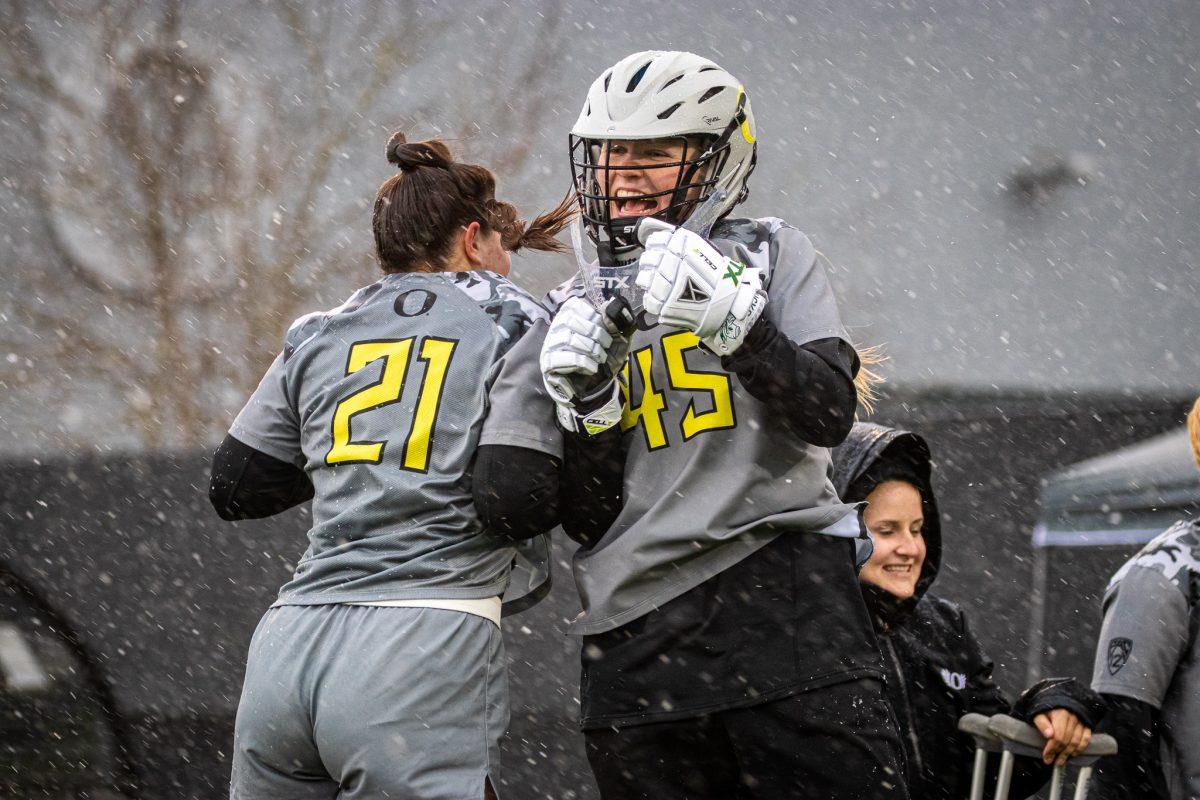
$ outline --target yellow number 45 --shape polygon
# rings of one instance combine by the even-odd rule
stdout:
[[[351,346],[345,374],[350,375],[376,361],[383,361],[379,380],[341,400],[335,408],[332,426],[332,444],[325,457],[326,464],[381,463],[387,442],[379,441],[356,442],[351,440],[350,422],[355,415],[398,402],[403,390],[412,347],[415,337],[405,339],[357,342]],[[402,468],[420,472],[428,471],[430,447],[447,372],[457,341],[430,337],[423,340],[418,358],[426,365],[418,395],[412,425],[404,443]]]
[[[685,354],[699,347],[699,340],[692,332],[682,331],[662,337],[660,344],[669,386],[672,390],[695,392],[707,397],[708,411],[698,410],[696,398],[690,398],[680,422],[680,431],[685,442],[704,432],[732,428],[736,425],[730,377],[727,373],[689,369]],[[640,400],[634,404],[628,390],[624,391],[624,403],[621,425],[623,431],[627,431],[641,423],[647,448],[652,451],[670,445],[663,423],[663,414],[667,407],[667,401],[661,388],[655,386],[652,375],[654,354],[650,346],[631,353],[625,369],[624,390],[629,386],[630,364],[635,365],[642,389]]]

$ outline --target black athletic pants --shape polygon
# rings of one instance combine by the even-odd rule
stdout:
[[[908,800],[903,783],[903,756],[897,728],[878,678],[862,678],[803,692],[775,701],[683,720],[585,731],[587,755],[603,799],[612,800],[872,800]]]

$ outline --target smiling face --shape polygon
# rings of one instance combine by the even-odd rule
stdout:
[[[604,193],[619,198],[609,202],[609,218],[621,218],[651,216],[664,211],[670,204],[680,173],[679,163],[685,155],[685,140],[680,137],[645,140],[608,140],[600,146],[597,162],[605,179]],[[640,199],[636,196],[656,194],[660,196]],[[605,166],[616,169],[603,170]]]
[[[926,555],[926,545],[923,534],[924,519],[920,492],[908,482],[892,480],[881,483],[866,497],[868,504],[864,513],[864,521],[872,537],[874,550],[869,562],[860,570],[860,580],[877,586],[901,599],[912,596]]]

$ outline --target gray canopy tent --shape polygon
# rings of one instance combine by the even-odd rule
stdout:
[[[1083,676],[1087,672],[1099,622],[1100,599],[1112,573],[1143,544],[1181,519],[1200,516],[1200,473],[1193,458],[1186,428],[1182,428],[1076,464],[1046,476],[1040,496],[1041,515],[1033,530],[1034,567],[1027,677],[1032,681],[1043,674],[1044,669]]]
[[[1200,475],[1192,455],[1186,427],[1101,456],[1083,461],[1050,475],[1041,492],[1041,517],[1033,532],[1033,546],[1037,548],[1143,544],[1182,517],[1194,515],[1200,507]]]

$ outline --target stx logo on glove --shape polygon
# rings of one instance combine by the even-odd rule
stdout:
[[[602,290],[608,290],[613,291],[623,289],[629,289],[630,276],[610,275],[596,275],[593,280],[593,284]]]

